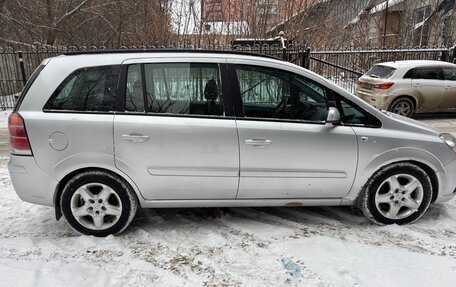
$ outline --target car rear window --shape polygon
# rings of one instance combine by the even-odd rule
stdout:
[[[396,69],[391,67],[380,65],[376,65],[368,71],[365,75],[366,75],[373,78],[381,78],[385,79],[391,77],[396,70]]]
[[[58,87],[44,107],[44,110],[88,111],[93,112],[106,112],[115,110],[116,102],[117,88],[120,71],[120,66],[104,66],[84,68],[75,71],[68,76]]]

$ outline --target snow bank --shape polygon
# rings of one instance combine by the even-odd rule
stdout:
[[[0,111],[0,129],[4,129],[7,128],[8,124],[8,118],[12,111],[10,110],[6,110],[4,111]]]

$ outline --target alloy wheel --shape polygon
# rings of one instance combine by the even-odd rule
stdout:
[[[104,184],[98,183],[89,183],[78,188],[71,197],[71,212],[74,217],[80,224],[86,228],[94,230],[103,230],[111,227],[119,221],[122,213],[122,205],[120,197],[115,190]]]
[[[395,113],[403,116],[408,117],[412,114],[413,110],[412,111],[413,107],[408,103],[406,102],[399,102],[398,104],[394,106],[393,111]]]
[[[418,210],[423,201],[424,195],[423,187],[420,181],[414,176],[407,174],[397,174],[389,177],[380,184],[375,194],[375,205],[378,211],[386,218],[394,220],[407,218]]]

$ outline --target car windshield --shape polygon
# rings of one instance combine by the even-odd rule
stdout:
[[[383,78],[385,79],[391,77],[396,69],[391,67],[379,65],[376,65],[368,71],[365,75],[366,75],[373,78]]]

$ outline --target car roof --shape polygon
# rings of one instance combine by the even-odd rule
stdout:
[[[161,49],[139,50],[124,50],[104,50],[82,51],[74,51],[63,53],[60,57],[77,57],[78,59],[89,58],[95,58],[99,59],[102,58],[109,61],[109,59],[118,59],[147,58],[154,58],[166,56],[171,57],[175,56],[193,58],[203,57],[208,58],[238,58],[241,56],[251,57],[251,59],[263,58],[284,61],[278,58],[268,55],[247,51],[225,50],[227,51],[219,50],[207,50],[191,49],[187,50],[183,49]]]
[[[456,68],[456,65],[448,62],[443,61],[425,60],[405,60],[401,61],[395,61],[379,63],[375,64],[376,65],[381,65],[396,68],[418,67],[434,66],[438,66],[436,65],[451,67]]]
[[[278,58],[246,51],[223,51],[211,50],[207,51],[203,50],[184,50],[174,49],[172,50],[158,49],[152,50],[115,50],[81,51],[69,52],[51,58],[45,59],[46,63],[51,62],[70,65],[75,68],[108,65],[119,65],[123,63],[128,63],[135,60],[158,59],[162,60],[167,59],[185,60],[192,59],[214,59],[214,61],[237,60],[242,60],[254,63],[258,62],[274,64],[280,64],[281,66],[296,67],[296,65]]]

